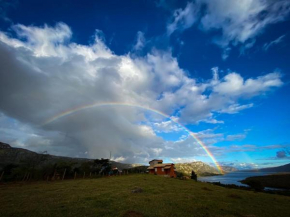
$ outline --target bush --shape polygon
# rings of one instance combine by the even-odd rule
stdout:
[[[177,178],[181,178],[185,175],[182,173],[177,171],[176,172],[175,171],[176,175]]]
[[[265,188],[264,187],[260,181],[254,180],[250,180],[245,183],[251,187],[249,188],[251,188],[257,191],[261,191]]]

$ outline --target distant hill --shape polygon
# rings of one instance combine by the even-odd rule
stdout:
[[[0,142],[0,170],[4,168],[5,165],[12,164],[20,165],[25,161],[38,158],[45,157],[45,161],[43,161],[43,164],[54,164],[58,162],[76,163],[76,165],[80,165],[81,163],[86,162],[92,161],[95,159],[80,158],[76,158],[60,156],[57,156],[44,153],[37,153],[26,149],[18,148],[14,148],[9,145],[5,143]],[[113,167],[116,167],[121,170],[131,168],[138,165],[136,165],[119,163],[120,162],[111,161]]]
[[[259,169],[258,170],[258,171],[265,172],[290,172],[290,163],[288,164],[276,167],[265,168]]]
[[[75,163],[77,166],[85,162],[92,161],[95,159],[80,158],[76,158],[52,155],[44,153],[37,153],[26,149],[18,148],[14,148],[7,144],[0,142],[0,171],[5,165],[12,164],[21,164],[25,161],[32,159],[38,158],[45,157],[45,161],[42,162],[42,164],[54,164],[58,162],[62,162]],[[199,176],[212,175],[220,175],[220,172],[215,168],[204,163],[200,161],[189,163],[183,163],[175,164],[176,170],[185,174],[190,175],[193,169]],[[146,166],[139,164],[127,164],[111,161],[112,166],[116,167],[121,170],[125,169],[134,168],[138,171],[142,172],[146,171],[148,166]],[[237,170],[232,167],[226,167],[222,167],[225,172],[232,172]]]
[[[189,175],[191,174],[192,170],[199,176],[212,175],[220,175],[221,173],[215,168],[204,163],[200,161],[195,161],[197,162],[185,163],[179,163],[175,164],[176,171],[184,174]]]
[[[221,175],[220,171],[216,169],[216,168],[209,165],[200,161],[195,161],[197,162],[185,163],[179,163],[175,164],[176,171],[180,172],[187,175],[190,175],[192,170],[199,176],[219,175]],[[227,166],[222,166],[222,168],[225,173],[237,171],[237,169],[233,167]]]
[[[228,173],[238,171],[238,169],[234,167],[228,166],[221,166],[222,170],[226,173]]]

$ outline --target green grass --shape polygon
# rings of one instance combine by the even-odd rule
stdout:
[[[148,216],[246,216],[250,217],[257,216],[290,216],[290,197],[225,188],[205,183],[195,182],[191,180],[181,180],[143,174],[145,175],[133,175],[94,179],[58,181],[46,183],[47,182],[39,182],[19,184],[4,184],[0,185],[0,217],[11,216],[27,216],[31,217],[35,216],[39,217],[44,216]],[[132,193],[131,190],[138,186],[144,190],[140,193]]]

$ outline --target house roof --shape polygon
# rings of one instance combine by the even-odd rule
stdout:
[[[171,166],[173,164],[170,163],[166,163],[168,164],[159,164],[153,165],[154,168],[159,167]]]
[[[153,161],[163,162],[163,160],[159,159],[152,159],[154,160],[149,161],[149,163]]]
[[[150,166],[146,169],[152,169],[157,168],[160,167],[158,168],[170,169],[172,164],[173,165],[175,164],[172,163],[168,163],[164,164],[156,164],[152,166]]]

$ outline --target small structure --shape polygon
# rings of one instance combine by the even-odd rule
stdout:
[[[149,174],[164,175],[164,176],[173,177],[175,178],[176,176],[176,174],[174,170],[174,164],[172,163],[164,163],[163,165],[163,160],[154,159],[149,162],[150,166],[146,169],[149,171]]]

